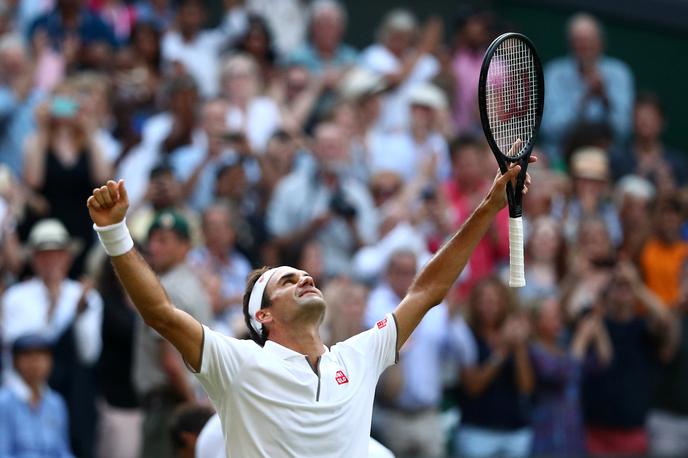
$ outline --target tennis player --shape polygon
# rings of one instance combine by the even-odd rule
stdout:
[[[254,271],[249,279],[244,299],[244,311],[253,341],[230,338],[210,329],[170,303],[156,276],[134,247],[125,222],[128,200],[124,182],[110,182],[94,191],[86,204],[102,245],[110,256],[120,280],[145,322],[176,347],[204,387],[221,419],[228,457],[345,457],[367,457],[375,388],[380,374],[397,360],[398,352],[429,309],[441,302],[463,269],[475,247],[488,229],[498,211],[506,205],[505,186],[520,171],[517,166],[495,179],[488,194],[463,226],[420,271],[408,292],[394,312],[382,317],[374,327],[328,349],[323,343],[318,331],[327,305],[308,272],[285,266]]]

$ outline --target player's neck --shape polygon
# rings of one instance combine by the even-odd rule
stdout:
[[[312,326],[296,327],[276,333],[273,335],[272,331],[269,339],[285,347],[302,354],[308,357],[309,362],[314,365],[317,360],[324,352],[324,345],[317,326]]]

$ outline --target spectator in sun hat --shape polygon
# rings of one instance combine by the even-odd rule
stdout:
[[[618,216],[617,210],[610,198],[610,187],[611,179],[608,155],[606,151],[598,147],[589,146],[576,149],[571,156],[569,169],[572,180],[572,195],[566,206],[553,209],[554,216],[562,219],[564,226],[564,233],[569,240],[575,238],[580,221],[586,217],[596,216],[602,218],[606,225],[614,246],[619,246],[622,236],[622,231]]]
[[[47,385],[48,378],[51,372],[53,361],[51,340],[38,333],[28,333],[20,336],[12,342],[12,356],[14,371],[8,376],[0,390],[0,410],[2,417],[0,424],[0,456],[7,457],[54,457],[65,458],[72,457],[69,444],[68,415],[65,403],[61,396]]]
[[[352,167],[352,171],[355,177],[365,182],[371,177],[368,162],[370,142],[381,133],[381,112],[383,95],[389,88],[382,76],[357,65],[346,72],[337,86],[336,92],[337,96],[336,101],[331,108],[329,118],[341,128],[347,140]]]
[[[140,396],[144,413],[144,427],[142,456],[173,457],[173,446],[168,430],[168,421],[175,408],[181,403],[196,400],[196,393],[191,374],[171,345],[140,320],[135,331],[134,365],[133,372],[134,386]],[[152,268],[158,276],[167,294],[177,307],[185,311],[202,323],[212,323],[212,310],[204,286],[197,273],[186,261],[191,245],[191,230],[188,222],[180,212],[168,208],[157,213],[149,227],[145,250],[146,257]]]
[[[379,132],[369,137],[369,150],[370,166],[372,171],[390,170],[395,171],[408,180],[414,179],[427,161],[434,162],[436,173],[436,182],[447,179],[451,169],[447,142],[441,133],[439,127],[440,113],[448,107],[446,96],[437,86],[429,83],[419,83],[408,91],[408,100],[410,107],[410,124],[408,128],[398,132]]]
[[[29,235],[27,245],[30,252],[31,262],[35,276],[8,289],[3,296],[2,320],[3,338],[6,344],[12,341],[18,336],[28,332],[43,332],[49,338],[55,341],[73,325],[76,339],[77,353],[82,362],[90,364],[97,359],[100,349],[100,324],[102,309],[102,302],[97,292],[93,291],[88,283],[82,283],[66,278],[75,252],[82,245],[79,241],[72,239],[62,223],[54,219],[46,219],[35,224]]]
[[[91,281],[85,279],[80,282],[67,278],[67,274],[76,253],[81,243],[73,239],[59,220],[45,219],[36,223],[30,231],[27,244],[29,248],[34,277],[16,284],[7,290],[2,298],[2,331],[4,343],[8,344],[22,334],[40,332],[54,343],[54,366],[51,378],[51,386],[65,398],[70,414],[70,431],[73,451],[78,454],[92,453],[95,434],[95,387],[93,376],[94,366],[100,354],[101,348],[102,298],[92,287]]]

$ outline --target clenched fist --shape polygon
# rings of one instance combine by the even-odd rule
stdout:
[[[90,216],[94,223],[98,226],[107,226],[121,222],[125,217],[129,204],[127,192],[123,180],[116,181],[110,180],[105,185],[94,189],[92,194],[87,201],[87,205]]]

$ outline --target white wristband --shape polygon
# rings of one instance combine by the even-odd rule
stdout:
[[[108,255],[112,257],[122,255],[133,249],[134,243],[126,224],[126,218],[118,223],[106,226],[98,226],[94,223],[93,228],[97,233],[101,244]]]

